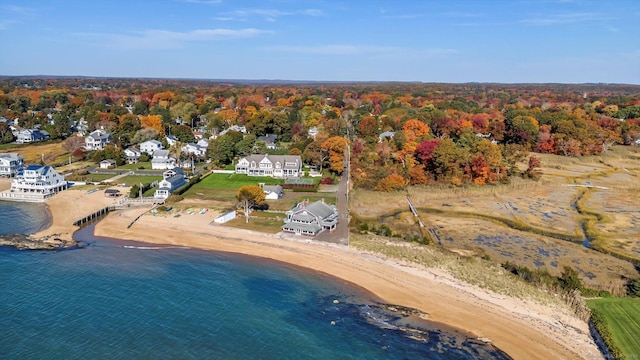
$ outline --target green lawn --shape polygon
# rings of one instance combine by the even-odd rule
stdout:
[[[185,198],[222,201],[234,201],[238,189],[243,186],[252,185],[257,185],[262,182],[269,185],[282,184],[283,180],[266,177],[252,177],[242,174],[211,174],[189,189],[184,195]]]
[[[133,164],[125,164],[117,168],[118,170],[123,169],[136,171],[135,170],[143,169],[150,170],[151,168],[151,163],[150,161],[148,162],[141,162]]]
[[[129,175],[119,179],[114,183],[119,184],[125,183],[128,186],[132,186],[136,184],[142,183],[147,184],[151,183],[157,180],[158,181],[162,180],[162,176],[151,176],[133,175]]]
[[[91,182],[101,182],[107,179],[114,177],[116,175],[110,174],[86,174],[88,175],[80,176],[82,177],[76,181]]]
[[[587,304],[590,308],[599,310],[604,316],[615,341],[620,349],[629,359],[634,358],[640,358],[640,341],[637,340],[640,335],[640,299],[626,298],[603,298],[601,299],[595,299],[587,300]]]

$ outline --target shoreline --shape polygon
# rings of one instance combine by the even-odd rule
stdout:
[[[123,240],[130,240],[154,244],[180,246],[260,257],[304,268],[334,277],[366,291],[386,303],[412,308],[426,314],[424,319],[471,334],[479,339],[489,339],[493,345],[513,358],[544,359],[553,358],[576,359],[590,359],[603,358],[589,333],[588,325],[579,320],[568,311],[498,294],[461,282],[442,270],[422,267],[336,244],[314,242],[306,238],[289,236],[285,237],[210,224],[217,214],[212,210],[204,214],[185,215],[178,217],[146,214],[140,217],[131,228],[126,228],[135,218],[147,212],[148,208],[131,208],[110,213],[95,224],[94,235]],[[34,235],[44,236],[56,233],[71,237],[77,228],[71,224],[79,218],[112,203],[114,199],[105,199],[101,192],[89,193],[71,189],[62,192],[46,202],[52,215],[51,227]]]

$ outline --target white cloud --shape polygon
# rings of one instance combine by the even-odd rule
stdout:
[[[571,13],[555,14],[544,16],[532,17],[520,20],[520,22],[526,24],[543,26],[544,25],[555,25],[576,23],[592,21],[613,20],[613,18],[603,16],[602,14],[589,12],[582,13]]]
[[[244,8],[246,9],[240,9],[233,11],[221,13],[222,18],[226,18],[238,20],[245,20],[250,17],[258,16],[263,18],[268,21],[275,21],[278,17],[301,15],[303,16],[318,17],[326,15],[322,10],[316,9],[306,9],[290,11],[285,11],[274,9]]]
[[[237,30],[229,29],[207,29],[195,30],[188,32],[179,32],[163,30],[148,30],[130,35],[122,34],[79,33],[75,35],[94,41],[99,44],[112,48],[127,49],[132,49],[155,50],[180,48],[191,42],[214,41],[232,39],[249,38],[258,36],[269,33],[269,31],[251,28]]]
[[[405,56],[409,55],[433,57],[438,56],[446,56],[456,54],[459,52],[453,49],[418,49],[389,46],[374,46],[352,45],[321,45],[317,46],[276,46],[263,48],[268,51],[276,51],[301,54],[324,55],[330,56],[335,55],[340,56],[363,55],[367,54],[372,55],[391,55],[396,56],[400,55]]]

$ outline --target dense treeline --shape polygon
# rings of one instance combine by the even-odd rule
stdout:
[[[101,128],[112,133],[115,151],[153,138],[165,142],[165,135],[173,135],[181,143],[194,142],[196,134],[211,139],[207,154],[216,166],[230,165],[238,156],[260,152],[300,154],[308,165],[326,169],[338,174],[342,172],[345,146],[350,144],[353,184],[358,187],[389,191],[411,184],[488,184],[507,181],[515,174],[537,179],[540,162],[530,151],[571,156],[598,155],[614,144],[634,145],[640,140],[640,86],[591,84],[573,85],[549,84],[517,85],[487,84],[356,83],[225,83],[203,80],[79,78],[2,78],[0,82],[0,116],[11,121],[0,122],[0,143],[15,141],[10,126],[28,128],[39,127],[48,132],[53,139],[64,139],[69,152],[78,152],[82,144],[70,134],[83,124],[89,131]],[[263,140],[267,134],[277,137],[278,149],[267,149]],[[520,162],[529,163],[528,169],[522,173],[515,165]],[[121,159],[119,154],[102,154],[95,157],[110,156]]]

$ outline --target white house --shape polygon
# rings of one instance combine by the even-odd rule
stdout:
[[[111,141],[111,135],[103,130],[95,130],[85,137],[85,149],[90,150],[103,150]]]
[[[261,186],[265,194],[265,199],[272,200],[276,200],[282,197],[283,191],[283,189],[281,185],[267,185],[261,184]]]
[[[310,127],[308,130],[308,134],[311,138],[312,136],[315,140],[315,138],[318,133],[318,128],[316,127]]]
[[[184,153],[188,154],[192,154],[199,157],[205,155],[207,148],[207,146],[203,147],[198,144],[194,143],[188,143],[184,145],[183,145],[181,149]]]
[[[126,159],[126,163],[131,164],[138,163],[139,159],[139,158],[142,154],[141,151],[134,147],[130,147],[126,149],[125,148],[124,152]]]
[[[16,137],[16,143],[28,143],[40,141],[45,140],[50,137],[47,132],[36,129],[22,129],[17,132]]]
[[[15,176],[20,168],[24,166],[24,158],[20,154],[14,153],[0,153],[0,176],[7,177],[11,177]]]
[[[182,186],[187,182],[185,178],[182,169],[177,168],[168,170],[163,173],[163,180],[159,181],[158,188],[155,192],[154,197],[164,199],[168,198],[172,192]]]
[[[268,135],[258,137],[258,141],[259,140],[264,142],[267,149],[276,149],[277,147],[277,135],[273,134],[266,134]]]
[[[43,165],[28,165],[30,166],[20,168],[12,181],[11,189],[0,193],[0,198],[7,200],[38,202],[44,201],[67,188],[67,182],[62,175],[58,174],[52,167]]]
[[[309,235],[313,236],[323,231],[327,230],[331,231],[336,228],[338,220],[338,212],[335,206],[328,205],[323,201],[319,201],[309,204],[305,201],[297,204],[292,210],[286,212],[285,224],[282,228],[283,231],[295,233],[297,235]]]
[[[178,140],[175,136],[171,135],[167,135],[166,138],[167,144],[170,146],[174,146]]]
[[[163,169],[161,170],[173,169],[176,165],[176,159],[169,156],[169,150],[157,150],[153,153],[153,157],[151,161],[152,169]]]
[[[164,148],[161,142],[157,140],[149,140],[140,144],[139,148],[141,152],[149,154],[154,154],[155,151],[164,149]]]
[[[263,154],[259,155],[251,155],[240,159],[236,165],[235,172],[239,174],[246,174],[250,176],[267,176],[279,178],[286,177],[299,177],[302,173],[302,161],[300,155],[272,155]]]
[[[390,131],[386,131],[378,135],[379,139],[378,142],[382,142],[384,140],[389,140],[394,138],[395,132]]]
[[[113,168],[116,167],[116,161],[112,159],[104,159],[106,160],[102,160],[99,164],[100,168],[105,169]]]

